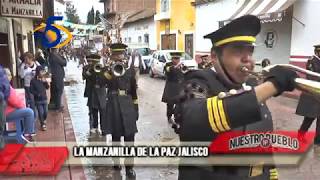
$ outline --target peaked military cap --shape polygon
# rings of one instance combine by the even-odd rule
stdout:
[[[320,51],[320,44],[318,45],[314,45],[315,50]]]
[[[180,58],[182,56],[182,52],[171,52],[170,55],[172,58]]]
[[[100,61],[101,57],[101,56],[97,54],[91,54],[87,56],[86,55],[86,59],[89,61],[98,61],[96,62]]]
[[[261,24],[259,18],[255,16],[251,15],[245,15],[234,20],[229,23],[216,31],[206,35],[203,37],[206,38],[211,39],[212,43],[214,47],[218,47],[229,43],[237,42],[251,45],[255,45],[254,44],[256,40],[255,36],[260,32],[261,28]]]
[[[113,43],[115,44],[111,44],[110,47],[111,51],[114,52],[125,51],[127,47],[127,45],[120,43]]]

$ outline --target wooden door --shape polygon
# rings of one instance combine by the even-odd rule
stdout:
[[[161,35],[161,49],[164,50],[175,50],[176,48],[176,34],[163,34],[165,35]]]
[[[193,34],[186,34],[185,37],[185,52],[191,56],[192,58],[193,56]]]

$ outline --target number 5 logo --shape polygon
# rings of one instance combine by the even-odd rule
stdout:
[[[34,30],[34,34],[36,38],[40,38],[43,46],[47,48],[53,48],[51,47],[59,48],[64,46],[69,42],[72,40],[72,35],[67,29],[62,26],[55,24],[54,25],[54,21],[60,21],[64,18],[61,16],[51,16],[47,19],[46,24],[43,23]],[[67,34],[67,38],[64,42],[60,42],[62,37],[61,32],[62,31],[63,31]],[[42,29],[45,28],[44,30]]]

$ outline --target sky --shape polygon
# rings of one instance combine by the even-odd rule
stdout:
[[[77,10],[77,12],[80,18],[81,22],[86,23],[87,19],[87,14],[91,9],[93,5],[95,11],[98,10],[102,13],[104,12],[104,7],[103,3],[99,3],[99,0],[72,0],[74,5]]]

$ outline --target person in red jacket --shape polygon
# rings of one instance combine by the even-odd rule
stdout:
[[[3,81],[0,83],[5,83],[10,86],[8,96],[5,98],[6,102],[6,107],[5,111],[6,121],[11,121],[17,119],[22,119],[23,121],[24,127],[23,125],[24,133],[23,138],[28,142],[33,141],[32,136],[34,133],[34,120],[35,122],[34,114],[33,110],[30,108],[26,108],[24,102],[23,97],[19,96],[16,92],[10,85],[8,79],[7,81]],[[7,79],[6,75],[1,67],[0,74],[0,79]]]

